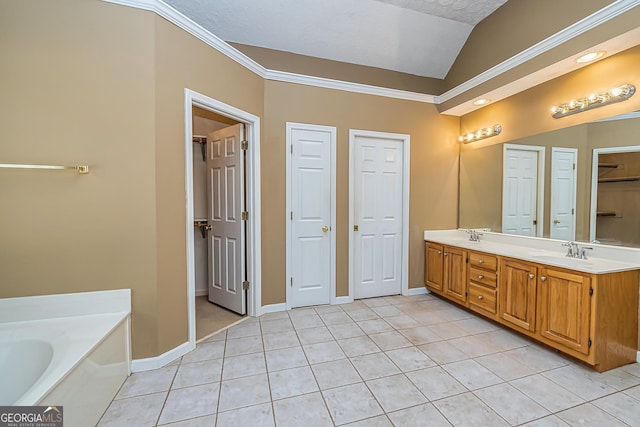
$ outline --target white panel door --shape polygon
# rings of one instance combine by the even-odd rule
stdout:
[[[538,172],[538,152],[529,150],[513,149],[507,148],[504,153],[503,210],[502,233],[530,236],[537,236],[537,194]]]
[[[355,155],[354,170],[354,259],[354,298],[365,298],[378,296],[400,294],[402,289],[402,263],[403,197],[403,142],[398,140],[360,136],[356,136],[354,148]]]
[[[312,126],[304,127],[289,127],[289,140],[291,144],[291,170],[290,175],[291,203],[290,284],[291,288],[289,306],[296,307],[325,304],[330,303],[331,279],[331,208],[331,143],[336,131],[326,130],[315,130]]]
[[[244,266],[243,223],[241,215],[243,208],[244,180],[241,142],[243,138],[243,124],[237,124],[209,134],[207,145],[207,185],[209,198],[208,205],[208,221],[212,228],[208,235],[209,251],[209,301],[241,314],[246,314],[246,305],[245,292],[242,288]]]
[[[576,197],[576,181],[577,173],[576,169],[577,159],[577,149],[569,148],[562,148],[552,147],[551,172],[550,238],[565,240],[575,240],[575,219]]]

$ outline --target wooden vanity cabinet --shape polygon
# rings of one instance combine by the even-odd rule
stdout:
[[[498,257],[494,255],[478,252],[470,251],[468,254],[468,306],[469,308],[495,320],[497,319],[497,294],[498,272]]]
[[[465,250],[459,248],[427,242],[425,256],[425,286],[430,290],[458,302],[465,303],[467,298],[466,265],[467,254]]]
[[[508,258],[503,258],[501,266],[501,273],[499,315],[501,321],[517,329],[521,329],[527,332],[534,332],[535,328],[537,285],[538,268],[536,264]]]

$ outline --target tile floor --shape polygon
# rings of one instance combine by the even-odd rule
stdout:
[[[101,420],[99,426],[292,426],[474,426],[640,426],[640,363],[599,374],[518,335],[430,295],[410,297],[395,296],[361,300],[345,305],[307,308],[250,318],[199,344],[195,350],[169,366],[153,371],[133,374],[125,383]]]

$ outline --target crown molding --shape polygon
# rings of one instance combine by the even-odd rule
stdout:
[[[440,95],[435,97],[436,103],[439,104],[445,102],[474,88],[518,66],[523,64],[548,51],[628,11],[636,7],[640,4],[639,0],[618,0],[566,28],[517,54],[497,65],[479,74],[459,85]]]
[[[352,92],[427,103],[440,104],[464,93],[572,39],[595,27],[612,19],[640,5],[640,0],[618,0],[578,22],[562,30],[555,34],[440,95],[432,95],[317,77],[281,71],[267,69],[172,7],[160,0],[100,0],[106,2],[154,12],[256,74],[268,80],[293,83]]]

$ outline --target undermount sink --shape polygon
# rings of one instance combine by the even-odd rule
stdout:
[[[585,266],[592,265],[594,264],[587,259],[572,258],[560,255],[540,254],[531,254],[530,256],[540,262],[559,263],[567,265],[580,265]]]

